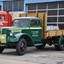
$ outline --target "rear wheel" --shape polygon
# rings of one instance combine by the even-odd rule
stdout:
[[[4,49],[4,47],[0,47],[0,53],[2,53]]]
[[[35,47],[38,49],[43,49],[44,48],[46,44],[44,42],[43,45],[37,46]]]
[[[27,45],[27,43],[25,39],[24,38],[20,38],[20,39],[17,44],[16,47],[16,51],[18,55],[24,55],[26,51]]]
[[[58,40],[58,44],[56,46],[55,44],[55,49],[60,51],[64,49],[64,37],[62,36],[63,37],[58,37],[57,40]]]

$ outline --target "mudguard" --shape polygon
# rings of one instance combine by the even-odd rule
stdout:
[[[28,35],[24,33],[18,33],[16,34],[9,37],[8,36],[8,40],[7,38],[8,42],[15,42],[19,41],[19,39],[23,36],[27,36],[31,39],[32,38]]]

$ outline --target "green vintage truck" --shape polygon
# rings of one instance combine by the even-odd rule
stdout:
[[[32,13],[20,14],[21,17],[17,18],[13,20],[13,26],[11,27],[4,27],[0,28],[0,53],[2,53],[5,48],[15,48],[18,55],[24,55],[26,52],[27,46],[34,46],[38,49],[43,49],[45,47],[46,43],[50,45],[50,46],[53,45],[54,45],[56,50],[63,50],[64,46],[64,30],[57,30],[59,29],[51,30],[46,30],[47,28],[47,21],[46,17],[47,19],[46,14],[45,12],[40,12],[42,13]]]

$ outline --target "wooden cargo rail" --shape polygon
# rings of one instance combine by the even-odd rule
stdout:
[[[64,35],[64,30],[49,30],[51,31],[46,31],[45,38],[47,37],[51,37]]]

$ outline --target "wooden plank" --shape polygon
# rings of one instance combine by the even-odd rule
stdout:
[[[45,32],[46,32],[47,20],[47,16],[46,12],[39,12],[38,14],[38,18],[41,19],[42,23],[42,34],[43,32],[42,37],[45,38],[46,36]]]
[[[56,36],[56,31],[51,31],[48,33],[50,37],[55,36]]]
[[[52,31],[48,31],[46,32],[46,36],[44,37],[48,37],[59,36],[64,35],[64,30],[54,30]]]
[[[37,13],[27,13],[27,17],[37,17]]]
[[[64,34],[64,29],[63,31],[63,36]]]
[[[61,36],[63,34],[62,30],[58,30],[57,32],[56,30],[56,34],[57,36]]]
[[[41,14],[39,11],[38,16],[38,18],[42,20],[43,22],[43,18],[44,14],[43,11]]]
[[[24,14],[19,14],[19,17],[26,17],[26,13]]]
[[[42,38],[44,34],[45,36],[43,29],[43,27],[44,27],[45,30],[45,27],[43,26],[43,22],[44,20],[43,19],[44,13],[38,13],[38,18],[41,19],[42,23],[42,34],[43,32],[42,36]]]

